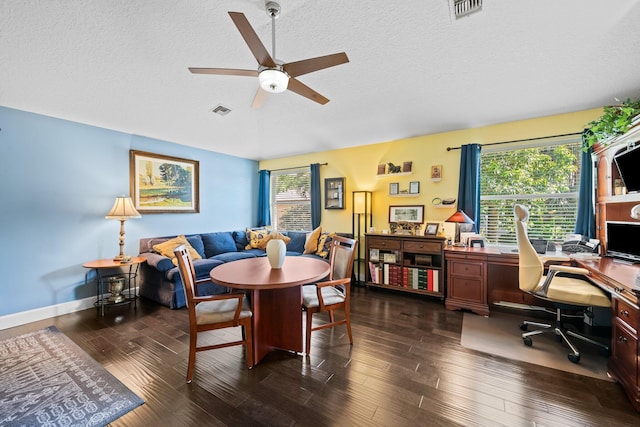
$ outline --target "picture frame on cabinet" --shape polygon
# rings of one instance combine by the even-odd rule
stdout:
[[[439,224],[440,223],[427,223],[424,233],[425,236],[436,236],[438,232]]]

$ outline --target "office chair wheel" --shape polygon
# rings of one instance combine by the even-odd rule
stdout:
[[[525,323],[521,323],[519,327],[521,331],[528,331],[528,325]]]
[[[580,360],[580,355],[570,354],[569,353],[568,358],[572,363],[576,363],[577,364]]]
[[[524,337],[523,339],[523,343],[527,346],[531,347],[532,345],[532,339],[528,337]]]

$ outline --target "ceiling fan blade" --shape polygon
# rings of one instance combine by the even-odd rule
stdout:
[[[276,64],[251,26],[244,14],[237,12],[228,12],[249,48],[260,65],[271,68],[276,67]]]
[[[264,90],[260,87],[258,87],[256,94],[252,103],[251,108],[256,108],[254,109],[260,108],[266,99],[268,95],[268,92]]]
[[[220,68],[199,68],[189,67],[189,72],[196,74],[208,74],[223,75],[244,76],[257,77],[259,73],[255,70],[234,69]]]
[[[284,71],[292,77],[295,77],[315,71],[331,67],[349,62],[347,55],[343,52],[335,54],[329,55],[288,63],[283,65]]]
[[[287,89],[316,102],[323,105],[329,102],[329,100],[315,91],[294,78],[290,77],[289,80]]]

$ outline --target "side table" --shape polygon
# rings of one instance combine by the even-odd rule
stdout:
[[[136,282],[140,263],[146,262],[146,259],[141,257],[131,257],[130,261],[125,263],[111,259],[105,259],[90,261],[83,264],[84,268],[90,269],[85,275],[85,284],[88,284],[88,277],[91,270],[95,271],[96,277],[96,289],[97,293],[95,305],[98,309],[101,315],[104,316],[104,307],[108,305],[118,305],[134,303],[134,308],[137,308],[136,295],[131,295],[132,281],[134,284],[133,289],[137,288]],[[126,292],[126,295],[117,295],[105,296],[105,294],[112,291],[105,287],[109,278],[122,277],[124,277],[126,283],[122,292]],[[118,273],[104,274],[102,272],[112,269],[124,268],[128,267],[128,271],[123,271]]]

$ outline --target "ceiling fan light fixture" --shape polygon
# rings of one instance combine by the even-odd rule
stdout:
[[[264,69],[259,74],[259,82],[262,89],[268,92],[273,93],[279,93],[283,92],[287,89],[288,85],[289,77],[285,72],[277,69]]]

